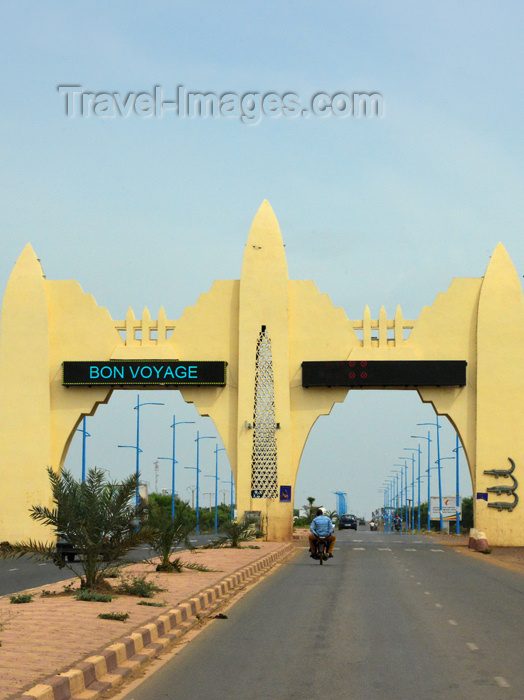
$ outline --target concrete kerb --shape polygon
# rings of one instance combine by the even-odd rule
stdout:
[[[193,597],[155,618],[109,646],[101,652],[86,659],[65,672],[47,679],[18,696],[18,700],[95,700],[101,693],[119,685],[136,669],[177,641],[190,630],[211,614],[241,587],[260,577],[266,571],[292,554],[296,547],[290,543],[227,576],[212,587],[202,590]]]

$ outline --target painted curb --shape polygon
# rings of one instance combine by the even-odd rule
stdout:
[[[178,640],[193,627],[200,623],[201,617],[207,617],[223,600],[232,595],[238,587],[261,576],[264,572],[296,551],[292,542],[225,577],[211,588],[205,589],[193,597],[157,617],[154,621],[140,627],[99,653],[86,659],[67,671],[49,678],[18,696],[18,700],[73,700],[79,696],[84,700],[95,699],[103,692],[118,685],[138,667],[154,657],[174,641]],[[204,612],[203,616],[197,617],[200,612]]]

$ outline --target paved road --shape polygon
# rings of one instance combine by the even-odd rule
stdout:
[[[66,581],[72,578],[72,572],[66,568],[61,569],[49,562],[45,563],[36,561],[24,556],[20,559],[0,560],[0,596],[16,593],[25,590],[61,581]],[[150,558],[155,555],[147,546],[143,546],[132,553],[129,557],[138,560]],[[214,537],[209,535],[196,535],[190,539],[195,544],[203,544]],[[184,548],[179,546],[178,550]]]
[[[228,620],[215,620],[183,650],[128,695],[129,700],[144,700],[180,697],[202,700],[211,698],[281,700],[340,697],[356,700],[417,700],[432,697],[444,700],[521,700],[524,696],[524,665],[521,660],[524,637],[524,577],[439,546],[421,536],[347,531],[339,532],[335,558],[321,567],[304,552],[258,585],[228,611]]]

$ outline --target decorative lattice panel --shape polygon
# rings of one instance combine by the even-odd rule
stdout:
[[[253,496],[261,498],[274,498],[278,497],[277,474],[277,451],[275,431],[276,427],[275,418],[274,384],[271,342],[264,325],[257,340],[255,386],[253,424],[252,469],[251,487]]]

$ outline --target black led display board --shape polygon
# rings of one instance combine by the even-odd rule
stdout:
[[[63,386],[127,386],[136,385],[143,386],[216,385],[223,386],[226,382],[226,361],[173,361],[151,360],[117,360],[108,362],[92,361],[63,361]]]
[[[344,361],[306,361],[302,363],[302,387],[309,387],[392,387],[447,386],[464,386],[466,382],[466,361],[423,361],[411,360],[407,361],[357,360]]]

